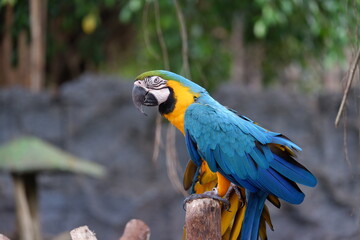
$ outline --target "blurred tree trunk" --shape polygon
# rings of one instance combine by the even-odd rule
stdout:
[[[11,4],[7,4],[5,8],[4,34],[2,40],[0,54],[1,58],[0,63],[0,79],[1,85],[5,85],[5,86],[14,84],[15,79],[14,78],[14,72],[11,66],[12,48],[13,50],[11,35],[11,29],[13,21],[13,7]]]
[[[11,30],[13,26],[13,20],[14,16],[13,11],[13,5],[7,4],[5,7],[4,33],[2,38],[0,42],[0,86],[8,86],[19,85],[27,87],[30,87],[30,77],[29,73],[30,69],[29,58],[29,47],[27,41],[27,35],[25,30],[23,30],[19,33],[17,41],[17,58],[16,56],[17,62],[16,67],[12,61],[14,53],[13,41],[12,37]]]
[[[30,60],[31,65],[30,70],[30,79],[31,77],[30,85],[30,89],[34,91],[40,91],[44,83],[45,61],[45,31],[46,15],[47,4],[46,0],[30,0],[30,25],[31,37]]]
[[[36,174],[32,173],[27,174],[23,176],[24,179],[25,191],[29,207],[31,219],[31,223],[33,238],[36,240],[42,240],[41,231],[39,214],[38,199],[38,189],[37,185]]]
[[[264,58],[264,53],[262,45],[260,43],[256,43],[245,45],[244,36],[244,26],[243,19],[240,14],[234,18],[233,22],[232,31],[231,42],[233,53],[233,63],[231,73],[231,81],[239,82],[242,86],[246,86],[251,88],[257,90],[261,89],[262,85],[262,62]]]
[[[243,31],[244,25],[240,16],[236,16],[233,21],[231,41],[231,43],[233,51],[233,61],[232,66],[231,75],[230,79],[233,81],[239,82],[243,84],[245,81],[244,77],[245,75],[245,71],[244,67],[245,63],[245,50],[243,38]]]
[[[18,44],[17,46],[18,50],[18,57],[17,74],[17,78],[15,81],[16,83],[21,85],[27,88],[30,88],[30,77],[29,73],[30,69],[30,50],[29,46],[27,42],[27,35],[25,30],[24,30],[19,33],[19,36],[17,40]]]
[[[32,221],[31,214],[29,209],[29,205],[28,200],[26,195],[24,178],[21,175],[13,174],[14,185],[15,191],[14,189],[16,207],[17,223],[18,234],[18,239],[23,240],[35,240],[33,233]]]

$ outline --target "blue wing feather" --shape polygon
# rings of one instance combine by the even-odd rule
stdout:
[[[300,167],[288,162],[280,156],[274,154],[268,145],[271,144],[276,144],[284,146],[290,149],[301,150],[301,148],[280,134],[266,130],[245,117],[240,117],[235,113],[229,110],[208,96],[195,103],[190,105],[185,114],[185,127],[187,146],[192,159],[198,164],[200,155],[207,162],[211,170],[215,172],[219,171],[232,182],[246,188],[250,191],[256,191],[260,190],[270,194],[272,194],[292,203],[300,203],[303,199],[304,195],[296,185],[292,181],[311,186],[317,183],[314,176],[304,168]]]
[[[298,151],[301,151],[302,149],[294,143],[289,140],[285,138],[283,138],[281,134],[278,135],[273,137],[271,142],[277,144],[286,146],[292,149],[294,149]]]
[[[316,179],[310,172],[303,168],[290,163],[286,161],[282,158],[274,154],[274,161],[271,163],[271,167],[275,169],[280,173],[290,179],[298,183],[312,187],[316,185],[317,184],[317,180]]]
[[[264,162],[264,156],[257,147],[254,147],[250,153],[249,153],[252,158],[259,166],[259,167],[264,168],[268,168],[269,166],[269,162],[271,161],[268,157]],[[265,156],[266,158],[266,155]]]
[[[186,131],[185,137],[187,149],[189,153],[190,157],[194,163],[198,166],[200,166],[202,161],[200,156],[197,150],[197,146],[196,145],[192,139],[190,134]]]
[[[267,169],[261,169],[260,177],[253,184],[259,184],[259,188],[268,193],[270,193],[290,203],[295,204],[299,204],[304,200],[304,195],[297,186],[293,184],[278,173],[274,169],[271,168]]]

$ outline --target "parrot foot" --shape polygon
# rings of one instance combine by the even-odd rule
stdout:
[[[245,196],[246,195],[242,193],[238,186],[232,183],[231,184],[227,192],[224,197],[225,199],[229,200],[230,198],[231,192],[232,194],[233,190],[238,197],[240,204],[240,208],[244,207],[246,201]]]
[[[186,212],[186,204],[196,199],[206,198],[210,198],[219,201],[222,205],[222,207],[228,211],[230,208],[230,203],[228,199],[227,198],[223,198],[218,195],[216,190],[212,191],[208,191],[201,194],[192,194],[185,198],[183,204],[183,208]]]

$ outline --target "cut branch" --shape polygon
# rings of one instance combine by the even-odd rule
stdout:
[[[199,239],[216,240],[221,240],[221,208],[220,203],[216,200],[209,198],[204,198],[202,199],[196,199],[186,204],[186,214],[185,218],[186,236],[186,240],[195,240]]]
[[[123,236],[118,240],[149,240],[150,238],[150,228],[141,220],[136,219],[132,219],[126,224]]]
[[[75,229],[74,229],[70,232],[71,238],[73,240],[97,240],[97,239],[94,232],[91,231],[88,227],[89,226],[82,226]]]
[[[11,240],[5,236],[6,235],[0,234],[0,240]]]

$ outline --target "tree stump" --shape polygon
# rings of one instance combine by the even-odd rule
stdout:
[[[5,236],[6,235],[1,234],[0,235],[0,240],[8,240],[10,239]]]
[[[136,219],[132,219],[127,223],[125,227],[124,233],[120,239],[118,240],[149,240],[150,238],[150,229],[143,221]]]
[[[186,214],[185,218],[186,236],[186,240],[198,240],[202,239],[213,240],[221,240],[221,207],[220,203],[216,200],[209,198],[203,198],[201,199],[196,199],[191,201],[186,204]]]

